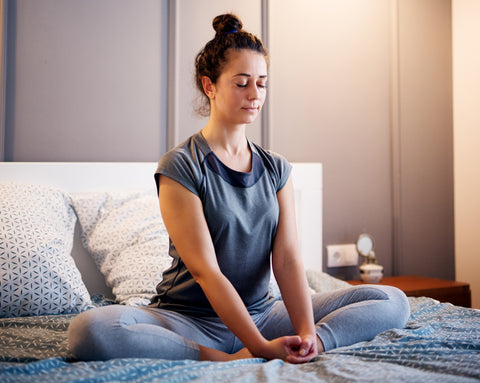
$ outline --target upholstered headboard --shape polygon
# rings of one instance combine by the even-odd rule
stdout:
[[[109,191],[142,189],[151,188],[155,191],[155,185],[153,176],[157,163],[115,163],[71,162],[67,163],[57,162],[52,163],[34,162],[0,162],[0,182],[19,182],[55,186],[70,192]],[[306,269],[322,271],[322,163],[293,163],[293,179],[294,183],[299,237],[301,249]],[[105,285],[105,280],[82,245],[80,239],[80,230],[77,224],[72,255],[82,275],[84,281],[90,293],[99,293],[112,297],[111,289]]]

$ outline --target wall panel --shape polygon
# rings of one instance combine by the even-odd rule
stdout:
[[[453,144],[451,4],[450,0],[400,0],[398,4],[399,36],[399,76],[400,152],[400,208],[399,215],[400,229],[398,265],[398,274],[414,274],[451,279],[455,279],[454,260],[453,191]]]
[[[166,55],[166,1],[146,0],[132,2],[127,0],[41,0],[9,1],[9,42],[7,94],[6,159],[17,161],[154,161],[165,151],[166,143],[161,133],[165,131],[166,115],[165,101]]]
[[[200,98],[200,94],[196,89],[194,81],[194,61],[196,56],[206,43],[213,38],[215,33],[212,24],[214,17],[222,13],[232,12],[238,15],[242,20],[246,30],[261,37],[262,24],[261,11],[262,7],[261,0],[213,0],[209,1],[185,0],[170,0],[170,56],[171,64],[169,70],[169,121],[168,125],[169,147],[173,147],[204,127],[208,118],[201,117],[195,110]],[[247,135],[255,142],[260,143],[262,135],[261,128],[261,118],[247,128]]]
[[[480,44],[480,3],[476,0],[453,0],[453,62],[454,96],[454,118],[455,210],[455,267],[457,280],[470,283],[472,294],[472,307],[480,309],[480,279],[477,274],[480,269],[480,258],[478,254],[478,238],[480,231],[480,223],[478,218],[480,214],[480,148],[480,111],[479,107],[480,93],[480,52],[477,48]]]
[[[392,241],[390,121],[390,3],[382,0],[295,1],[295,6],[288,0],[269,1],[269,42],[272,59],[270,78],[270,132],[273,149],[285,155],[292,161],[318,161],[324,164],[324,244],[353,243],[360,233],[366,231],[375,236],[377,255],[387,274],[391,273]],[[334,270],[341,273],[347,270]]]

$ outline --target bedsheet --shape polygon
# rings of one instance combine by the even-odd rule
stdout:
[[[73,315],[0,319],[0,382],[109,382],[113,381],[136,382],[308,382],[362,382],[366,381],[391,382],[480,382],[480,310],[469,309],[435,301],[429,298],[409,298],[412,313],[405,329],[394,329],[381,333],[371,341],[329,351],[315,358],[312,362],[301,365],[290,365],[279,360],[267,361],[260,359],[252,359],[223,363],[216,362],[172,361],[149,359],[117,359],[105,362],[77,362],[69,352],[66,343],[66,329]]]

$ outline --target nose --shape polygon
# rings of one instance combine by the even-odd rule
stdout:
[[[248,95],[248,99],[250,100],[254,100],[262,98],[261,97],[262,89],[259,88],[256,84],[252,84],[250,87]]]

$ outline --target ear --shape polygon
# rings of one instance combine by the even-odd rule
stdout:
[[[213,99],[215,98],[215,85],[208,76],[203,76],[202,79],[202,83],[203,89],[208,98],[212,100]]]

